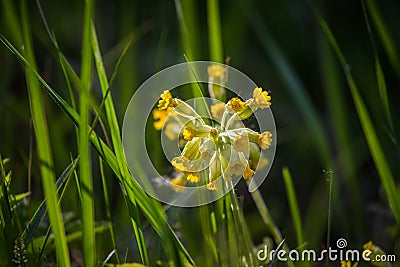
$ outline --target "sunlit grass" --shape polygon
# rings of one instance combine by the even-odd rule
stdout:
[[[73,63],[62,51],[63,43],[57,43],[62,34],[52,30],[45,17],[46,13],[38,5],[46,35],[38,34],[32,24],[30,5],[26,0],[17,4],[6,0],[1,3],[5,30],[0,36],[4,51],[13,53],[23,66],[26,83],[23,87],[29,99],[29,119],[32,123],[34,160],[29,156],[28,161],[33,163],[33,180],[43,188],[43,193],[21,191],[20,181],[28,183],[28,177],[14,177],[10,169],[19,167],[9,163],[19,160],[1,153],[0,233],[0,264],[13,262],[22,266],[40,266],[48,264],[67,266],[81,262],[86,266],[116,266],[135,261],[128,266],[278,266],[315,266],[315,263],[279,262],[275,259],[268,263],[257,260],[257,248],[265,244],[288,251],[335,245],[335,238],[347,230],[337,228],[354,223],[357,230],[351,246],[358,246],[383,232],[393,245],[388,251],[395,249],[399,241],[400,209],[398,155],[391,150],[398,151],[397,120],[398,112],[395,107],[392,72],[400,78],[400,69],[396,41],[375,1],[368,0],[360,6],[371,42],[372,52],[369,56],[374,71],[376,84],[366,89],[353,73],[344,51],[328,20],[311,4],[316,19],[314,26],[323,29],[317,35],[320,61],[317,76],[324,88],[317,92],[323,96],[317,104],[308,83],[302,81],[303,77],[284,50],[279,40],[263,18],[263,13],[255,3],[232,3],[232,10],[227,10],[226,2],[209,0],[202,3],[176,0],[170,6],[177,15],[171,18],[180,37],[176,42],[177,63],[189,60],[204,60],[204,54],[211,61],[224,62],[235,45],[224,40],[226,17],[244,15],[248,24],[243,26],[251,35],[259,54],[268,59],[273,70],[280,76],[282,88],[271,88],[272,95],[280,89],[293,99],[296,120],[301,119],[302,134],[295,125],[290,136],[299,139],[283,146],[294,146],[290,157],[279,155],[276,169],[262,188],[250,194],[241,191],[242,183],[219,201],[197,208],[186,209],[163,205],[144,192],[129,172],[121,139],[121,103],[126,104],[135,87],[134,83],[146,67],[135,42],[141,30],[136,30],[118,43],[118,55],[113,66],[106,64],[108,46],[105,38],[103,17],[95,17],[95,4],[92,0],[82,3],[81,45],[78,63]],[[372,184],[382,186],[385,203],[377,204],[385,215],[384,229],[371,229],[374,235],[363,236],[363,228],[369,227],[366,215],[371,213],[365,187]],[[71,121],[67,127],[76,135],[65,134],[78,145],[70,151],[58,151],[52,144],[63,130],[50,131],[53,122],[48,113],[58,108]],[[62,82],[52,81],[42,69],[42,53],[52,55]],[[299,144],[304,136],[309,137],[318,160],[310,164],[307,158],[312,153]],[[192,97],[209,96],[206,87],[194,83],[186,94]],[[129,221],[119,222],[113,202],[116,196],[124,201],[117,209],[124,211]],[[369,152],[359,156],[354,135],[365,140]],[[72,154],[71,159],[62,166],[55,166],[54,160],[61,153]],[[306,188],[298,178],[311,172],[314,188]],[[373,173],[366,175],[359,165],[372,157]],[[64,203],[75,198],[81,209],[71,213]],[[163,52],[153,51],[158,56],[150,73],[163,65]],[[168,45],[170,29],[164,29],[158,45]],[[375,94],[380,97],[378,108],[368,102],[367,94]],[[154,149],[152,156],[163,166],[162,149]],[[299,172],[301,162],[316,166],[312,171]],[[347,89],[352,100],[352,106],[343,107]],[[3,132],[15,132],[14,125],[1,125]],[[270,197],[263,192],[287,192],[280,196]],[[353,109],[359,132],[349,114]],[[369,194],[379,194],[379,188],[367,189]],[[14,115],[9,121],[16,124],[21,115]],[[148,132],[152,140],[160,137],[154,132]],[[136,59],[128,55],[134,45]],[[262,57],[248,59],[258,65]],[[278,98],[272,108],[286,101]],[[338,222],[350,214],[350,222]],[[326,107],[327,115],[320,112],[320,106]],[[5,78],[0,84],[8,90]],[[210,113],[204,104],[202,114]],[[77,196],[67,195],[72,188]],[[7,98],[1,98],[1,106],[7,102]],[[347,190],[350,200],[342,197]],[[120,21],[133,21],[129,16]],[[126,234],[129,244],[121,239]],[[384,50],[386,58],[382,57],[380,49]],[[302,148],[302,155],[298,155],[298,147]],[[271,189],[270,184],[281,187]],[[346,210],[349,202],[352,210]],[[237,67],[242,63],[233,61]],[[31,196],[37,203],[28,200]],[[341,67],[344,75],[337,70]]]

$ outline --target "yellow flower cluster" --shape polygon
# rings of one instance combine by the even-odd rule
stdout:
[[[164,129],[164,133],[171,140],[179,138],[183,148],[181,155],[174,158],[171,162],[177,174],[170,182],[171,187],[175,192],[180,192],[190,184],[203,183],[210,190],[218,190],[220,182],[231,181],[233,177],[242,177],[246,180],[250,179],[256,171],[266,167],[269,163],[268,159],[260,157],[262,150],[269,149],[273,143],[273,137],[271,132],[258,133],[248,128],[236,127],[236,123],[249,117],[258,108],[263,109],[271,107],[271,95],[257,86],[253,91],[252,99],[244,101],[237,97],[232,98],[226,103],[216,103],[210,107],[212,116],[220,122],[219,127],[212,127],[206,124],[193,108],[186,103],[173,97],[170,91],[166,90],[161,94],[157,109],[153,110],[154,128],[158,130]],[[224,74],[224,69],[216,67],[208,68],[209,76],[218,77]],[[173,122],[169,123],[168,116],[174,117]]]

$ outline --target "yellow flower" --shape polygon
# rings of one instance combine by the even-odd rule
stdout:
[[[237,113],[245,110],[246,108],[246,107],[245,103],[241,100],[239,98],[235,97],[236,98],[233,98],[229,101],[228,106],[230,108],[235,112]]]
[[[235,137],[233,143],[233,147],[236,151],[243,152],[249,149],[249,140],[247,136],[245,135],[239,135]]]
[[[221,120],[225,111],[225,104],[223,103],[218,103],[210,106],[211,113],[214,118],[218,120]]]
[[[158,106],[159,110],[165,110],[171,107],[174,107],[176,104],[175,100],[172,97],[172,95],[169,90],[164,90],[163,94],[161,94],[161,98],[158,103]]]
[[[243,178],[246,180],[252,176],[253,176],[255,172],[247,166],[243,173]]]
[[[208,76],[215,78],[218,78],[222,76],[226,72],[226,68],[220,65],[216,64],[212,64],[212,65],[208,67],[207,72],[208,72]]]
[[[187,180],[188,181],[192,183],[198,183],[200,178],[199,175],[199,173],[188,173],[186,178]]]
[[[152,112],[153,117],[154,121],[153,125],[156,130],[160,130],[162,129],[167,118],[170,113],[171,113],[172,109],[173,108],[168,108],[164,110],[154,109]]]
[[[190,141],[197,135],[198,131],[195,129],[191,127],[186,127],[188,128],[185,128],[183,132],[183,136],[185,140]]]
[[[343,267],[351,267],[351,262],[349,261],[341,261],[340,266]]]
[[[260,148],[264,150],[268,149],[271,146],[272,142],[272,134],[270,132],[266,131],[261,134],[258,134],[256,138],[257,143],[260,147]]]
[[[186,181],[184,179],[184,175],[178,175],[178,176],[171,180],[170,181],[171,188],[176,192],[182,192],[184,189],[185,184],[186,186]]]
[[[269,96],[267,91],[262,91],[262,88],[258,87],[254,89],[253,94],[253,98],[258,107],[262,109],[269,108],[271,105],[271,96]]]

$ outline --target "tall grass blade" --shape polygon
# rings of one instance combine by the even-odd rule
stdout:
[[[224,61],[222,41],[221,34],[221,30],[219,10],[219,0],[207,0],[207,8],[208,30],[209,41],[210,59],[212,61],[221,63]]]
[[[380,143],[374,126],[364,102],[360,94],[358,87],[355,82],[352,75],[347,62],[333,34],[325,20],[322,17],[314,8],[310,2],[309,2],[320,25],[337,56],[341,64],[350,90],[364,134],[381,181],[389,202],[392,211],[397,224],[400,224],[400,200],[397,191],[395,181],[385,154]]]
[[[364,0],[362,0],[363,11],[366,24],[369,36],[370,36],[371,41],[374,51],[374,58],[375,70],[377,82],[379,93],[381,100],[389,126],[390,129],[393,134],[393,130],[394,132],[393,123],[391,117],[391,115],[388,97],[387,90],[386,81],[385,77],[380,61],[377,51],[373,35],[369,21],[369,20]]]
[[[50,222],[52,231],[55,236],[55,241],[57,257],[57,261],[60,266],[70,266],[69,255],[64,227],[62,220],[60,207],[58,204],[58,200],[55,185],[55,177],[53,169],[53,161],[46,118],[44,108],[43,99],[39,84],[33,72],[28,68],[26,72],[30,102],[35,134],[37,143],[37,147],[40,163],[40,168],[45,198],[46,198]],[[36,66],[36,62],[32,45],[31,33],[27,8],[26,1],[22,1],[21,10],[21,22],[25,51],[25,55],[28,61],[34,66]]]
[[[375,0],[366,0],[366,6],[372,17],[373,22],[385,50],[391,64],[396,73],[398,78],[400,79],[400,60],[398,51],[391,35],[377,6]]]
[[[197,58],[196,52],[194,49],[195,46],[194,43],[197,37],[193,37],[196,35],[196,30],[194,27],[193,23],[195,23],[193,19],[195,19],[190,15],[194,14],[194,10],[193,1],[186,1],[191,3],[185,3],[185,10],[181,0],[174,0],[175,6],[180,28],[182,43],[184,51],[189,61],[196,60]],[[190,27],[188,26],[188,22],[192,22]]]
[[[223,46],[222,41],[221,28],[219,6],[219,0],[207,0],[207,8],[208,30],[210,60],[216,62],[223,63],[224,59]],[[226,91],[223,87],[216,85],[208,85],[208,88],[210,96],[215,98],[220,101],[225,102],[226,100]]]
[[[81,67],[81,77],[82,87],[80,93],[79,103],[80,111],[80,122],[78,146],[80,158],[79,173],[79,181],[81,189],[82,233],[83,262],[85,266],[94,266],[96,262],[95,224],[94,209],[94,196],[91,169],[91,160],[89,142],[88,138],[89,134],[89,128],[90,102],[89,98],[91,85],[92,65],[92,55],[90,37],[90,26],[93,14],[94,4],[92,0],[84,0],[84,11],[83,34],[81,56],[82,56]]]
[[[127,176],[128,170],[125,159],[121,138],[119,127],[112,100],[111,93],[107,93],[109,90],[109,85],[100,50],[94,25],[92,22],[91,27],[91,43],[95,59],[97,71],[105,103],[105,108],[113,145],[119,169],[124,182]],[[137,210],[136,199],[134,197],[128,201],[131,220],[137,241],[142,261],[145,265],[149,264],[145,242],[141,228],[140,223],[139,215]]]

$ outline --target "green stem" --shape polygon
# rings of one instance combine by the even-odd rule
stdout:
[[[251,193],[254,201],[261,216],[268,229],[273,237],[276,244],[279,244],[284,240],[280,231],[273,221],[268,208],[259,190],[257,188],[255,191]],[[294,266],[293,262],[288,259],[288,261],[286,262],[289,267],[294,267]],[[286,252],[289,252],[289,247],[285,244],[284,243],[283,248]]]
[[[255,259],[253,253],[253,245],[248,231],[245,222],[244,217],[236,199],[232,182],[227,182],[229,193],[229,201],[230,201],[235,225],[239,239],[239,243],[243,245],[244,249],[243,253],[246,260],[247,266],[255,266]]]
[[[79,146],[80,162],[80,180],[82,217],[81,215],[82,225],[83,262],[85,266],[95,266],[96,264],[95,223],[94,208],[94,199],[91,168],[91,161],[89,141],[88,139],[89,133],[89,119],[90,101],[89,99],[91,83],[92,61],[92,53],[90,45],[90,25],[93,13],[93,1],[89,0],[85,1],[82,52],[82,70],[81,75],[82,87],[80,93],[80,119],[79,138],[78,142]]]

